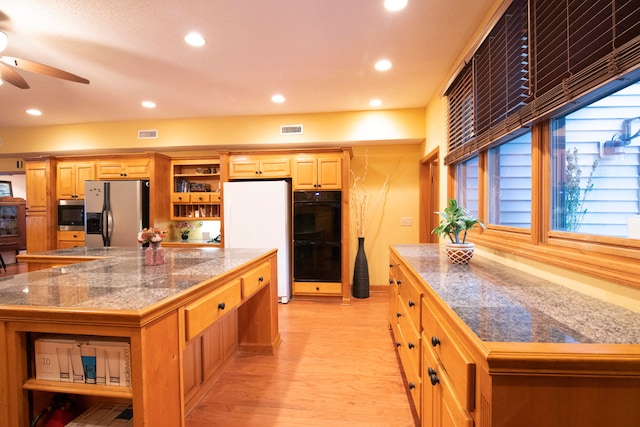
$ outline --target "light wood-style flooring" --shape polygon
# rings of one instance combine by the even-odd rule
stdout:
[[[395,427],[416,426],[417,422],[410,405],[388,326],[388,292],[372,292],[368,299],[352,299],[352,305],[348,306],[327,302],[292,300],[287,304],[279,304],[279,324],[283,342],[275,356],[253,355],[238,355],[219,380],[188,416],[186,422],[186,427],[211,427],[294,426],[298,427],[327,426],[362,427],[366,426]]]

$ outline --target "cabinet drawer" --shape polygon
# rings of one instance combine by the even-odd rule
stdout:
[[[407,384],[408,390],[412,398],[418,416],[421,416],[422,412],[422,389],[423,385],[420,376],[414,371],[409,367],[404,367],[405,376],[407,380]]]
[[[342,288],[341,283],[317,282],[294,282],[294,293],[303,294],[331,295],[342,294]]]
[[[190,203],[190,193],[182,192],[178,193],[172,193],[171,196],[171,201],[174,203]]]
[[[209,203],[210,201],[210,194],[205,192],[200,192],[202,193],[195,192],[197,193],[191,193],[189,194],[189,198],[191,203]]]
[[[242,286],[242,298],[245,299],[254,293],[259,289],[270,282],[271,276],[271,267],[270,263],[265,263],[243,276],[241,280]]]
[[[241,303],[241,292],[240,279],[237,279],[213,291],[194,302],[188,305],[185,309],[185,316],[186,340],[191,340],[216,321],[225,314],[231,311]]]
[[[430,348],[437,355],[439,362],[447,373],[451,381],[451,388],[456,393],[457,397],[467,410],[471,411],[474,409],[475,387],[475,364],[472,358],[467,355],[450,331],[444,320],[435,313],[428,305],[426,299],[423,303],[423,315],[424,341],[423,345]]]
[[[85,239],[85,232],[83,231],[59,231],[58,230],[57,235],[58,240],[73,241],[84,241]]]
[[[422,293],[419,288],[410,277],[401,265],[399,271],[400,271],[398,285],[398,292],[400,296],[400,303],[407,313],[415,325],[420,325],[421,317],[421,303]]]
[[[407,366],[410,366],[413,371],[418,375],[420,375],[421,369],[420,363],[421,345],[421,339],[420,335],[415,333],[413,327],[405,325],[401,322],[397,327],[399,334],[397,341],[400,345],[398,347],[402,362],[403,367],[406,371]]]

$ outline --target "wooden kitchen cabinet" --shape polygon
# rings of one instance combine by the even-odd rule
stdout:
[[[85,231],[60,231],[60,229],[57,233],[57,249],[62,249],[76,247],[85,246]]]
[[[289,156],[281,155],[238,155],[234,154],[229,156],[229,178],[234,179],[278,178],[286,178],[291,177],[291,162]]]
[[[54,186],[56,161],[52,159],[27,160],[25,164],[26,186],[26,246],[29,253],[48,251],[56,247],[57,210],[56,205]]]
[[[196,218],[205,219],[219,219],[221,215],[220,195],[221,179],[220,158],[199,158],[179,159],[175,158],[171,162],[172,185],[171,194],[171,220],[192,220]]]
[[[340,190],[342,187],[342,157],[340,153],[330,153],[326,154],[298,154],[293,157],[293,190]]]
[[[56,182],[57,190],[57,199],[84,199],[84,181],[91,180],[95,179],[95,162],[78,162],[60,161],[57,166],[57,178]]]
[[[97,179],[101,180],[118,179],[148,179],[150,176],[150,158],[113,158],[108,160],[100,160],[96,162],[97,174]]]

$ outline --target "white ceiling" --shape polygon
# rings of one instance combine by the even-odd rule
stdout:
[[[385,109],[425,106],[430,98],[442,88],[460,54],[496,0],[410,0],[406,9],[392,13],[384,9],[382,0],[0,0],[0,27],[9,37],[7,49],[0,54],[43,63],[90,79],[89,86],[18,70],[31,89],[19,89],[7,83],[0,86],[0,128],[124,120],[368,110],[371,98],[380,98]],[[200,32],[208,42],[203,48],[194,48],[185,44],[182,37],[192,30]],[[382,73],[373,70],[374,62],[386,57],[393,62],[392,70]],[[270,99],[275,92],[286,96],[285,104],[273,104]],[[146,99],[155,101],[158,107],[149,111],[139,105]],[[44,113],[39,118],[24,113],[29,108],[38,108]]]

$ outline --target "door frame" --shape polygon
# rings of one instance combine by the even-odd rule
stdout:
[[[430,232],[438,225],[438,215],[434,212],[438,211],[439,193],[439,147],[436,148],[420,160],[419,185],[419,243],[438,243],[438,237]]]

